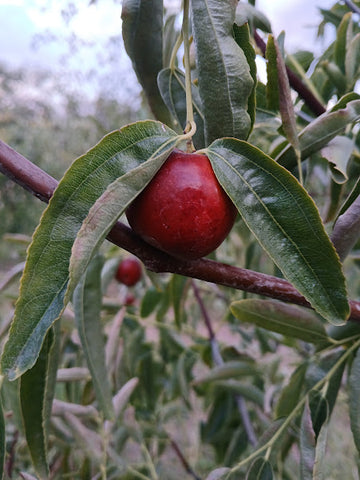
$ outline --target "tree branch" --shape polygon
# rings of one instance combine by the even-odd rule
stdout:
[[[357,5],[356,6],[352,0],[344,0],[344,2],[348,7],[351,11],[359,15],[360,15],[360,9]]]
[[[128,227],[121,222],[117,222],[109,234],[107,239],[116,245],[128,251],[141,259],[146,268],[157,273],[164,272],[175,273],[232,288],[312,308],[306,300],[290,283],[283,279],[265,274],[217,262],[206,258],[195,260],[182,260],[174,258],[156,249],[145,242]],[[43,201],[48,202],[57,185],[57,181],[38,167],[4,143],[0,141],[0,171],[24,188]],[[360,322],[360,302],[350,301],[351,310],[350,320]]]

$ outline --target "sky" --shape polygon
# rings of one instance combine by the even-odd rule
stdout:
[[[34,34],[49,29],[55,34],[60,34],[71,30],[85,40],[95,40],[104,38],[104,35],[117,35],[121,29],[121,1],[100,0],[94,5],[88,6],[90,0],[77,0],[73,2],[79,12],[69,23],[68,28],[62,17],[66,17],[66,12],[61,13],[64,2],[60,0],[0,0],[0,45],[7,47],[0,50],[0,59],[16,63],[29,62],[48,62],[51,51],[44,49],[39,53],[30,49]],[[330,0],[257,0],[256,4],[258,9],[266,13],[272,24],[275,33],[279,33],[284,28],[287,33],[287,41],[290,47],[307,45],[313,46],[315,35],[315,27],[318,21],[318,6],[325,7],[331,6],[334,2]]]
[[[40,34],[47,34],[55,38],[67,36],[71,39],[71,32],[75,33],[84,43],[93,42],[98,46],[98,52],[104,52],[101,46],[109,36],[117,36],[121,31],[121,0],[100,0],[89,7],[89,0],[75,0],[71,3],[76,6],[77,14],[71,18],[71,11],[61,10],[69,1],[59,0],[0,0],[0,61],[15,67],[31,65],[40,66],[45,68],[52,67],[60,71],[66,69],[80,70],[85,67],[100,71],[103,66],[97,65],[98,59],[91,48],[83,48],[77,56],[74,45],[53,41],[42,42]],[[257,8],[266,14],[271,22],[273,30],[276,35],[284,29],[286,33],[285,46],[289,51],[299,48],[314,48],[316,33],[316,26],[319,21],[318,6],[326,8],[334,4],[333,0],[256,0]],[[114,76],[114,81],[126,85],[134,82],[129,61],[123,47],[114,45],[114,51],[107,54],[119,57],[112,68],[116,68],[118,72]],[[179,0],[166,0],[171,4],[175,3]],[[72,56],[66,55],[71,50]]]

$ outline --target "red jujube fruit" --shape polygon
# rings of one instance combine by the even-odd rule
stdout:
[[[174,150],[148,185],[127,209],[126,214],[129,223],[133,230],[137,233],[148,243],[174,256],[185,259],[196,259],[207,255],[216,249],[224,240],[233,226],[237,212],[235,207],[217,180],[208,158],[204,155]]]

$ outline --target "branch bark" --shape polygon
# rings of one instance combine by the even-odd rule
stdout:
[[[121,222],[117,222],[112,229],[108,236],[109,241],[135,255],[142,261],[147,269],[157,273],[165,272],[174,273],[232,288],[311,308],[310,304],[306,300],[290,283],[283,279],[265,274],[225,264],[205,258],[196,260],[182,260],[174,258],[156,249],[145,242],[128,227]],[[6,144],[0,140],[0,172],[43,201],[48,202],[57,185],[56,180]],[[351,309],[350,320],[360,322],[360,302],[350,301]]]

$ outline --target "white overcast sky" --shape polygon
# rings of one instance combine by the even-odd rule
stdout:
[[[60,14],[61,6],[65,4],[60,0],[0,0],[0,61],[5,61],[17,65],[29,63],[39,63],[48,65],[57,53],[59,47],[54,44],[35,51],[30,47],[34,34],[48,29],[57,35],[67,30]],[[318,7],[330,7],[334,1],[326,0],[257,0],[257,7],[266,13],[272,24],[274,33],[277,34],[284,29],[286,33],[286,48],[312,48],[314,45],[316,26],[319,20]],[[71,29],[84,40],[101,39],[105,36],[118,34],[121,28],[120,14],[121,10],[121,1],[116,3],[112,0],[99,0],[96,4],[88,7],[89,0],[78,0],[73,2],[81,12],[70,22]],[[41,7],[52,6],[42,11]]]
[[[16,67],[34,65],[47,68],[52,67],[58,77],[69,73],[74,76],[72,68],[77,71],[82,69],[86,71],[94,67],[103,77],[107,75],[106,82],[96,80],[98,85],[113,84],[113,91],[117,91],[123,98],[129,96],[127,92],[136,90],[136,79],[123,47],[115,47],[113,54],[117,60],[110,65],[111,70],[105,71],[110,66],[105,62],[103,66],[96,63],[99,57],[94,54],[94,49],[84,49],[76,56],[71,49],[71,60],[65,45],[60,42],[48,42],[35,50],[32,46],[35,35],[47,31],[63,37],[73,32],[84,41],[96,41],[98,54],[105,55],[101,45],[110,36],[117,36],[121,31],[121,0],[99,0],[96,4],[89,6],[89,0],[73,0],[79,13],[66,25],[61,15],[61,9],[70,2],[66,0],[0,0],[0,62]],[[334,0],[256,0],[257,8],[265,13],[271,22],[274,34],[278,35],[284,29],[286,33],[285,46],[290,52],[299,48],[304,49],[309,48],[314,51],[317,26],[320,18],[318,7],[329,8],[333,5]],[[68,81],[68,85],[81,92],[97,92],[98,86],[91,85],[87,76],[85,82],[81,79]],[[175,4],[180,0],[165,0],[169,4]]]

